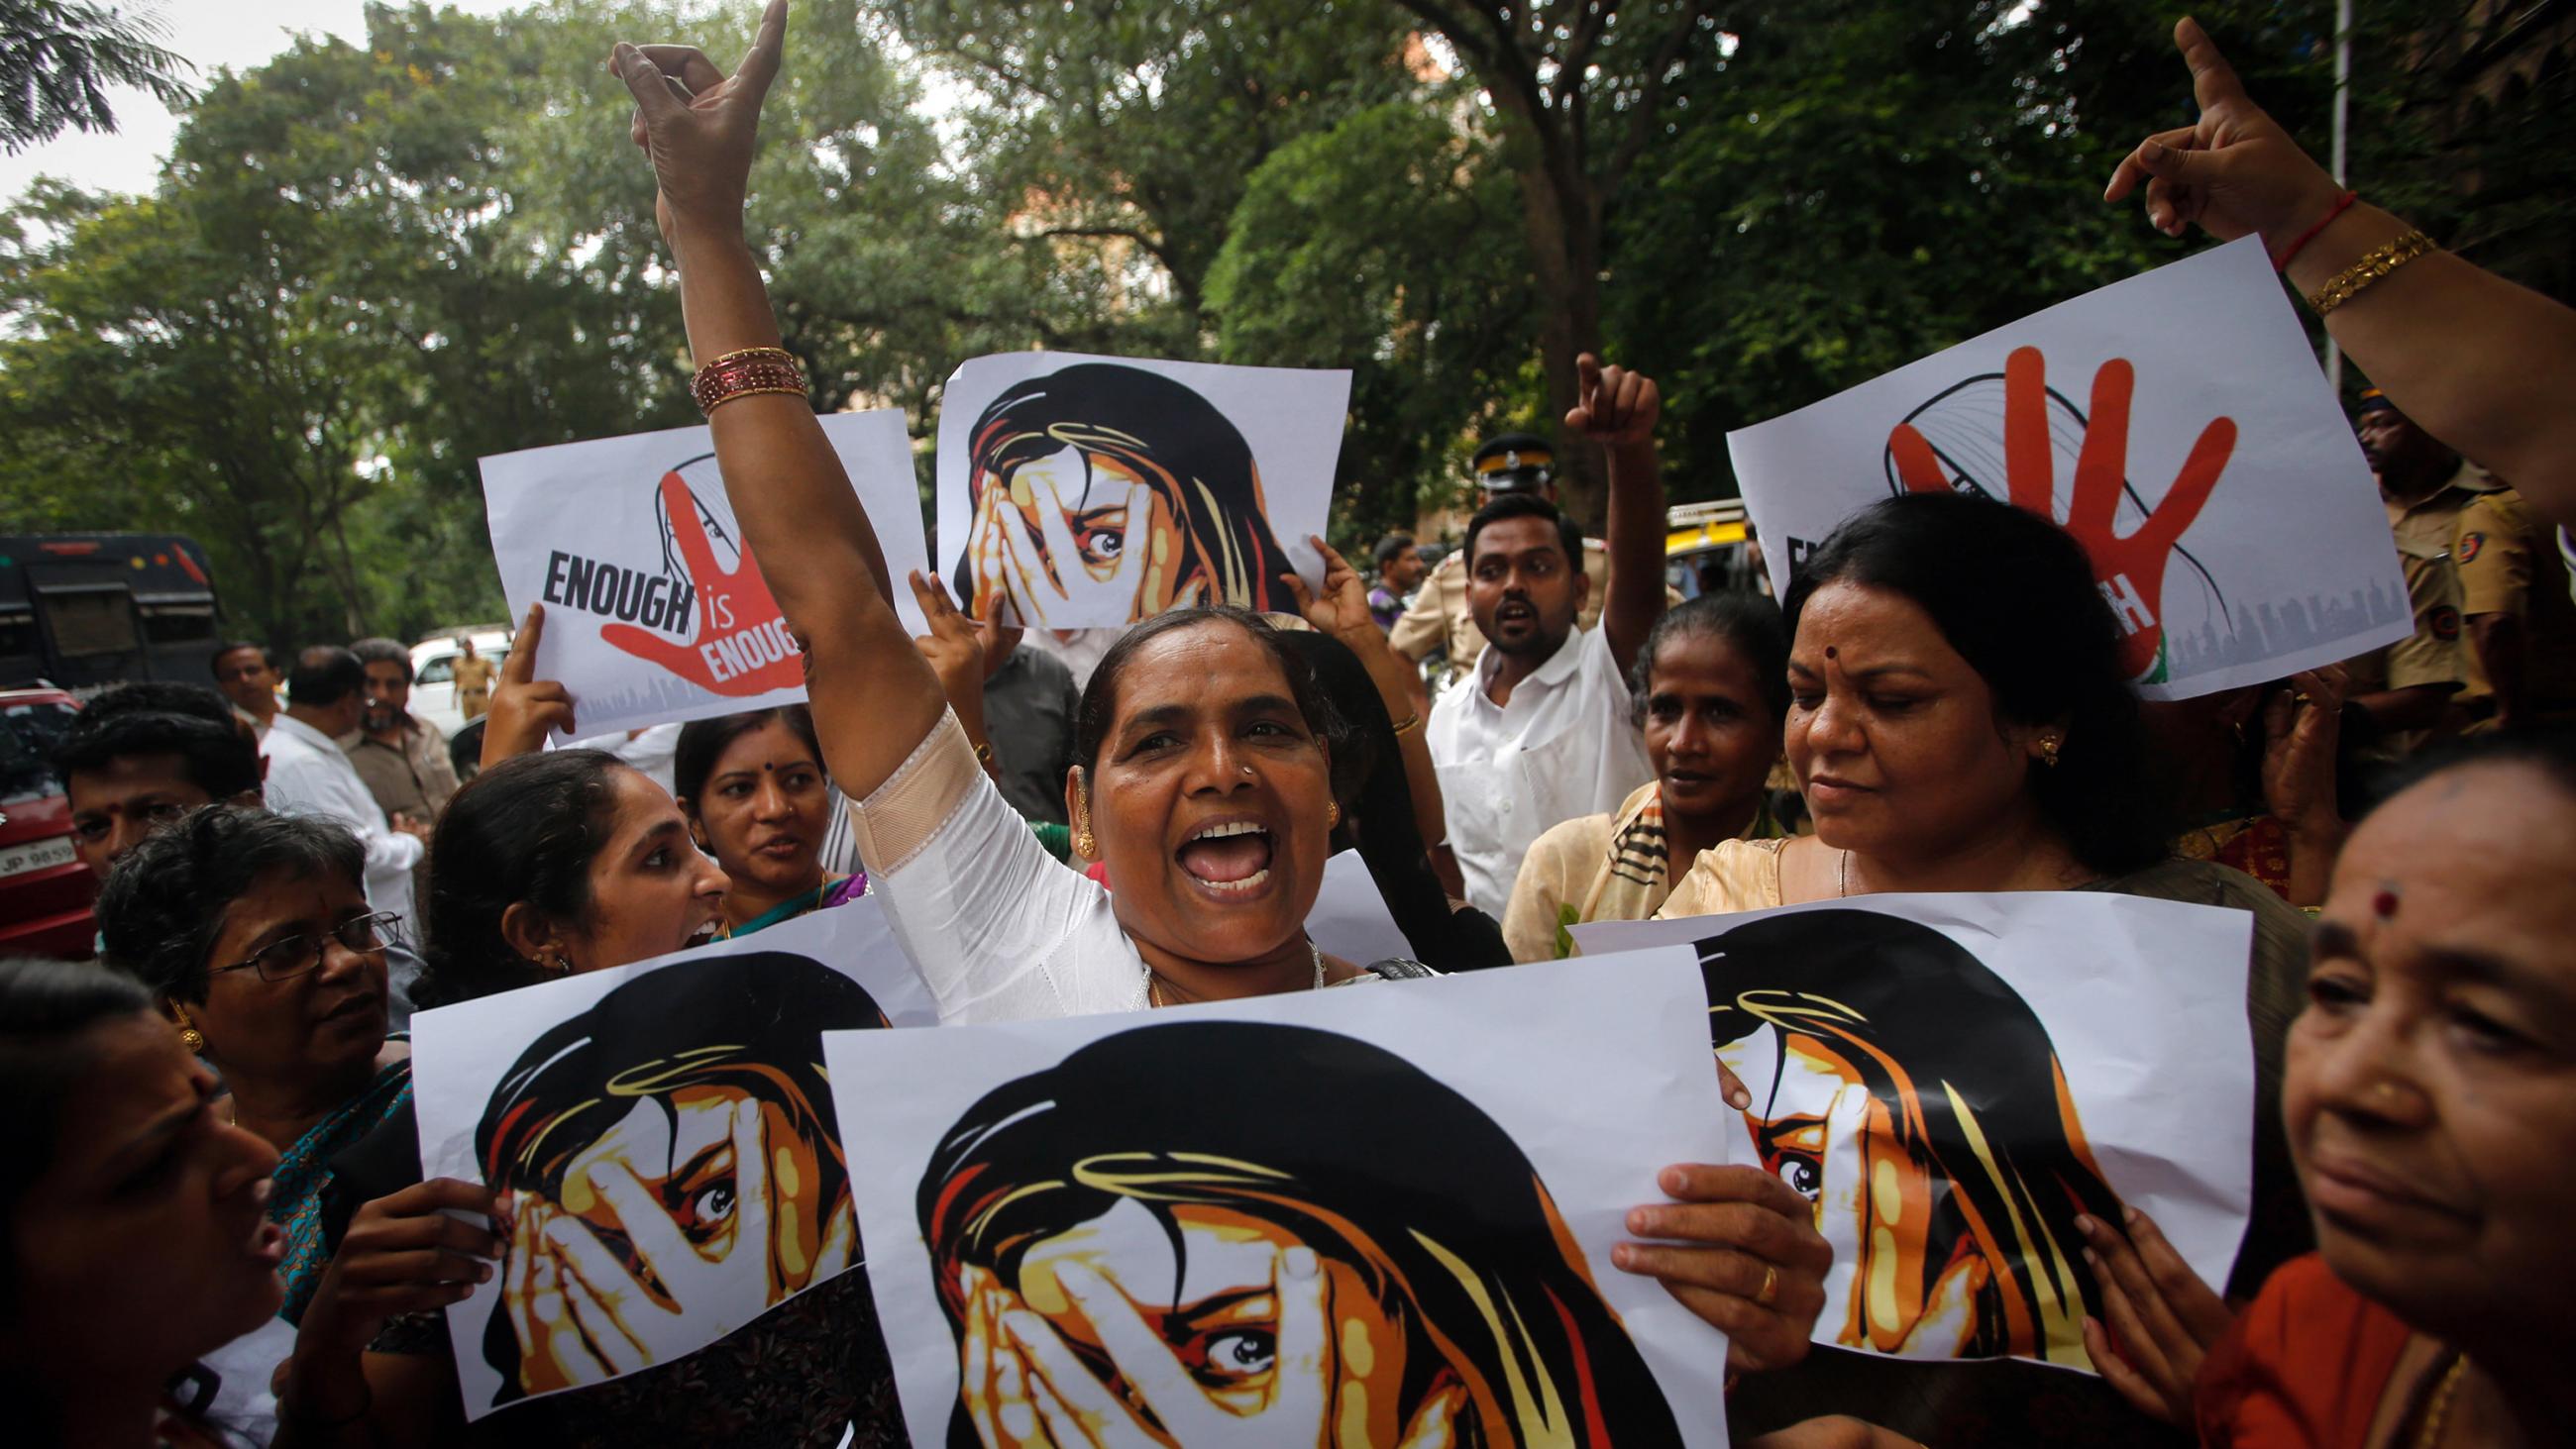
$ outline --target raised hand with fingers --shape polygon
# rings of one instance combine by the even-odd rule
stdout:
[[[549,730],[570,735],[576,727],[575,709],[569,693],[559,681],[535,679],[534,675],[545,619],[542,603],[532,604],[503,665],[486,713],[480,767],[488,769],[506,759],[543,750]]]
[[[916,647],[930,664],[950,704],[974,740],[982,741],[983,688],[993,669],[986,656],[987,641],[999,627],[992,619],[979,623],[964,616],[954,606],[941,582],[916,569],[908,573],[908,582],[931,631],[915,638]]]
[[[739,1327],[815,1278],[788,1273],[774,1245],[769,1142],[762,1103],[748,1099],[734,1108],[730,1130],[732,1178],[730,1224],[703,1245],[692,1242],[657,1195],[623,1161],[599,1160],[584,1168],[584,1184],[615,1213],[617,1233],[636,1262],[631,1269],[593,1223],[559,1210],[541,1208],[519,1231],[534,1251],[509,1287],[524,1360],[542,1375],[583,1383],[592,1370],[626,1373],[654,1362],[656,1345],[709,1338]],[[818,1261],[848,1262],[850,1228],[837,1214]]]
[[[2123,358],[2104,363],[2094,377],[2089,416],[2062,518],[2059,514],[2044,359],[2037,348],[2015,348],[2005,363],[2004,450],[2009,502],[2061,524],[2084,545],[2095,574],[2123,628],[2119,658],[2130,678],[2145,678],[2159,662],[2163,639],[2162,584],[2176,546],[2206,503],[2233,453],[2237,430],[2232,418],[2215,418],[2204,427],[2166,493],[2133,534],[2119,534],[2117,512],[2125,495],[2130,409],[2135,383],[2134,368]],[[1919,492],[1948,492],[1955,486],[1931,444],[1910,422],[1894,427],[1887,448],[1907,489]]]
[[[718,694],[745,698],[796,685],[803,681],[803,658],[746,542],[731,570],[720,566],[692,492],[676,471],[661,480],[661,502],[695,593],[695,635],[689,643],[676,643],[636,626],[615,621],[601,626],[602,641]]]
[[[657,211],[665,237],[677,248],[693,229],[703,226],[738,239],[761,107],[782,60],[787,14],[786,0],[771,0],[752,46],[730,77],[721,72],[694,46],[616,44],[607,66],[625,82],[637,103],[631,135],[652,161],[658,188]]]
[[[2105,190],[2104,201],[2117,202],[2145,184],[2144,203],[2150,223],[2168,235],[2179,236],[2195,222],[2222,241],[2260,232],[2274,250],[2329,213],[2342,189],[2274,120],[2251,100],[2235,72],[2195,20],[2185,18],[2176,25],[2175,40],[2190,73],[2200,114],[2194,125],[2151,134],[2120,162]]]
[[[1583,353],[1577,361],[1579,403],[1564,415],[1567,430],[1613,448],[1650,442],[1661,411],[1660,391],[1653,378],[1618,366],[1604,366],[1595,354]]]
[[[1310,536],[1309,541],[1326,564],[1320,592],[1292,572],[1282,578],[1298,605],[1299,612],[1316,631],[1351,642],[1365,635],[1369,638],[1382,637],[1369,606],[1367,580],[1319,536]]]
[[[2136,1408],[2167,1423],[2187,1427],[2193,1424],[2193,1387],[2204,1357],[2230,1329],[2234,1316],[2225,1301],[2196,1275],[2146,1214],[2128,1208],[2123,1231],[2088,1215],[2077,1220],[2086,1242],[2085,1257],[2100,1291],[2108,1324],[2087,1316],[2083,1326],[2084,1346],[2095,1368]]]
[[[1025,514],[1006,487],[989,486],[979,504],[972,542],[980,616],[994,618],[996,599],[1007,595],[1022,626],[1081,627],[1131,619],[1138,603],[1147,548],[1124,546],[1153,536],[1151,512],[1159,503],[1152,487],[1142,481],[1128,484],[1120,504],[1101,511],[1123,520],[1116,552],[1096,565],[1074,536],[1063,499],[1045,481],[1031,490],[1038,534],[1032,538]],[[1182,598],[1175,605],[1199,602],[1196,598]]]
[[[2303,835],[2339,837],[2342,832],[2335,778],[2342,706],[2350,675],[2343,665],[2332,664],[2291,675],[2288,690],[2274,690],[2264,704],[2264,748],[2261,772],[2265,808],[2294,839]]]
[[[1729,1367],[1755,1372],[1786,1367],[1805,1358],[1816,1319],[1825,1304],[1823,1281],[1833,1262],[1832,1248],[1814,1226],[1814,1208],[1803,1195],[1760,1167],[1686,1164],[1664,1168],[1657,1182],[1676,1201],[1631,1210],[1627,1230],[1655,1242],[1621,1242],[1613,1250],[1614,1265],[1625,1271],[1659,1279],[1676,1300],[1727,1335]],[[1730,1075],[1725,1077],[1730,1103],[1744,1093]]]

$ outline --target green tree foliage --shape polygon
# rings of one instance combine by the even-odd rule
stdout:
[[[89,0],[0,0],[0,147],[13,154],[71,129],[112,132],[118,125],[106,91],[113,86],[135,87],[168,106],[183,104],[190,92],[181,77],[189,64],[154,41],[163,28],[156,12],[148,8],[132,15]]]
[[[975,98],[960,121],[979,187],[995,200],[1013,234],[1038,253],[1062,284],[1088,289],[1090,325],[1058,344],[1197,357],[1208,339],[1207,286],[1248,179],[1277,149],[1368,106],[1409,96],[1420,88],[1404,63],[1408,26],[1380,0],[974,0],[878,0],[876,11],[907,43],[933,58]]]
[[[1251,176],[1208,281],[1224,361],[1284,366],[1349,367],[1354,372],[1351,422],[1342,449],[1334,531],[1356,548],[1386,529],[1411,527],[1420,504],[1453,501],[1467,473],[1468,431],[1497,421],[1504,406],[1529,391],[1523,371],[1537,331],[1516,183],[1490,141],[1458,130],[1442,112],[1407,100],[1369,108],[1275,150]]]
[[[1729,53],[1695,68],[1672,86],[1655,155],[1615,220],[1608,329],[1616,351],[1666,384],[1668,469],[1679,499],[1734,494],[1723,433],[1798,407],[2041,308],[2178,257],[2202,243],[2164,239],[2142,223],[2134,206],[2104,207],[2099,193],[2119,158],[2147,133],[2185,123],[2194,115],[2165,14],[2116,3],[1885,5],[1863,0],[1804,0],[1737,14]],[[2208,5],[2199,12],[2261,97],[2301,133],[2323,134],[2321,62],[2296,7]]]

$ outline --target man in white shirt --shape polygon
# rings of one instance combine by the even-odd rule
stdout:
[[[322,815],[345,823],[366,846],[366,890],[373,909],[400,913],[410,926],[413,909],[411,871],[423,854],[428,826],[413,822],[391,824],[336,740],[360,728],[365,705],[363,665],[349,649],[318,645],[298,654],[288,680],[288,701],[262,741],[261,752],[268,760],[265,801],[276,812]]]
[[[1428,721],[1426,738],[1439,777],[1449,835],[1470,903],[1499,918],[1504,912],[1524,854],[1539,834],[1562,821],[1613,810],[1653,774],[1631,711],[1628,673],[1640,644],[1666,604],[1661,564],[1663,503],[1651,433],[1661,407],[1654,381],[1585,356],[1580,362],[1581,402],[1565,418],[1568,432],[1603,443],[1608,451],[1608,576],[1599,630],[1574,627],[1589,592],[1579,531],[1536,493],[1507,493],[1494,498],[1471,519],[1464,547],[1471,614],[1488,643],[1469,679],[1442,694]]]

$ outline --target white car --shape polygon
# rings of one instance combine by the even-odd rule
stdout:
[[[411,657],[415,675],[410,700],[411,713],[439,728],[443,735],[451,739],[467,723],[455,698],[453,662],[462,654],[456,642],[459,633],[471,639],[479,655],[492,661],[496,669],[506,660],[513,637],[511,630],[492,627],[475,627],[432,636],[412,647]]]

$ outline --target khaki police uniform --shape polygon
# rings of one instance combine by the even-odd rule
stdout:
[[[2525,694],[2535,716],[2554,719],[2576,714],[2576,598],[2571,598],[2567,566],[2554,546],[2549,527],[2535,516],[2518,493],[2506,488],[2480,494],[2457,515],[2451,553],[2460,588],[2460,610],[2467,620],[2490,614],[2511,615],[2522,622],[2526,641]],[[2473,646],[2468,652],[2471,685],[2466,697],[2486,698],[2492,694]]]
[[[2450,550],[2461,512],[2491,487],[2477,469],[2464,463],[2451,479],[2422,499],[2407,503],[2383,496],[2413,611],[2415,630],[2410,637],[2346,661],[2349,696],[2441,684],[2455,691],[2469,684],[2471,662],[2463,633],[2460,586]],[[2390,759],[2415,750],[2427,731],[2391,733],[2379,754]]]
[[[1454,680],[1473,668],[1487,642],[1469,610],[1465,549],[1460,547],[1441,560],[1426,577],[1413,602],[1390,631],[1389,644],[1398,653],[1418,663],[1446,647],[1448,678]],[[1606,545],[1598,539],[1584,539],[1584,567],[1591,586],[1577,616],[1576,628],[1587,630],[1596,627],[1605,597],[1608,579]]]

